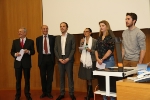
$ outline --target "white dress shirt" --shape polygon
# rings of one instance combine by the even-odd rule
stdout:
[[[65,47],[66,43],[67,33],[64,34],[66,35],[61,35],[61,43],[62,55],[65,55]]]

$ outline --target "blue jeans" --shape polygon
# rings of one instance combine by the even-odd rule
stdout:
[[[103,95],[103,100],[107,100],[107,96]],[[115,97],[111,97],[110,95],[110,100],[116,100]]]
[[[106,68],[113,67],[115,66],[114,56],[110,56],[112,57],[109,57],[109,59],[103,61],[103,63],[104,63],[107,65],[105,66]]]
[[[104,64],[105,62],[106,66],[105,65],[106,68],[113,67],[115,66],[114,56],[112,56],[108,59],[103,61]],[[103,100],[107,100],[107,96],[103,95]],[[115,100],[115,97],[110,97],[110,100]]]

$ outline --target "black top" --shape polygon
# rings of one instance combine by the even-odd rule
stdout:
[[[100,59],[105,55],[108,50],[111,50],[112,52],[112,54],[110,56],[114,55],[113,54],[115,43],[116,42],[112,41],[112,39],[111,35],[107,35],[104,39],[105,40],[102,40],[102,36],[101,36],[97,39],[96,48],[97,53],[98,51],[98,56]]]

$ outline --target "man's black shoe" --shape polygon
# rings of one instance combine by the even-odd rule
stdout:
[[[21,97],[17,96],[16,95],[15,100],[20,100],[20,98]]]
[[[54,97],[50,94],[47,94],[47,97],[52,99]]]
[[[76,100],[76,97],[74,95],[70,95],[70,96],[72,100]]]
[[[46,97],[46,93],[45,95],[44,93],[39,97],[42,98]]]
[[[27,100],[32,100],[31,96],[26,96]]]

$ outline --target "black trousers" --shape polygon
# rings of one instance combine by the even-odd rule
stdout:
[[[30,68],[25,68],[21,67],[19,68],[15,68],[15,72],[16,82],[16,96],[20,97],[21,95],[21,84],[22,74],[22,70],[24,74],[25,84],[24,90],[25,96],[29,96],[30,94]]]
[[[53,74],[54,70],[54,62],[52,60],[51,55],[43,55],[42,63],[41,64],[40,69],[41,83],[42,87],[42,91],[44,94],[48,94],[51,93],[52,89]]]

